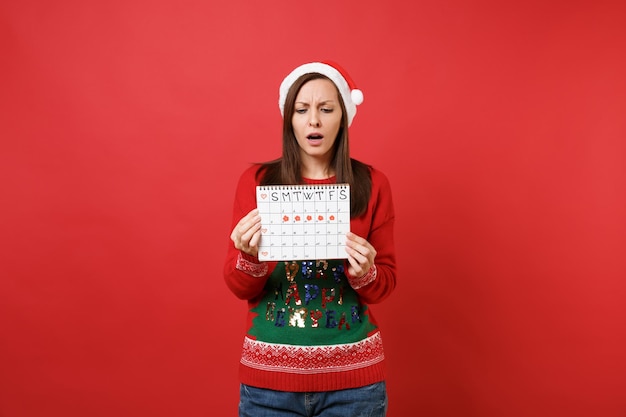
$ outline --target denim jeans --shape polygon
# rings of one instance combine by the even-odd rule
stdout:
[[[239,417],[385,417],[387,409],[387,397],[386,386],[384,382],[363,387],[343,390],[322,392],[286,392],[263,389],[241,384],[240,391]]]

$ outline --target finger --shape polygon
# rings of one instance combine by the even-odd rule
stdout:
[[[247,247],[252,246],[251,243],[250,243],[256,233],[260,231],[261,226],[260,222],[255,224],[254,224],[244,232],[241,236],[240,241],[243,245]]]
[[[256,217],[259,216],[258,209],[253,209],[241,218],[238,222],[236,226],[237,227],[239,227],[251,221]]]
[[[249,247],[253,248],[257,248],[261,238],[260,223],[258,228],[253,234],[249,241]]]
[[[242,220],[247,219],[253,218],[259,214],[259,210],[256,208],[254,209],[253,209],[245,215],[242,219]]]
[[[236,225],[233,230],[231,234],[231,238],[233,241],[240,240],[242,235],[243,235],[249,230],[259,224],[260,226],[261,218],[258,214],[258,210],[254,209],[240,220]]]
[[[349,231],[346,235],[346,244],[351,247],[363,253],[367,251],[375,253],[373,246],[365,239]]]
[[[261,216],[252,212],[250,213],[240,220],[239,224],[238,224],[244,232],[251,228],[252,227],[256,224],[260,224],[261,220]]]
[[[348,273],[352,276],[356,277],[360,277],[365,274],[364,273],[364,269],[353,256],[348,256],[348,264],[349,262]]]
[[[367,263],[373,264],[375,259],[376,253],[375,249],[368,243],[366,241],[366,245],[356,245],[353,247],[348,246],[347,249],[349,249],[353,252],[350,252],[352,255],[362,266]]]
[[[353,256],[351,256],[348,252],[348,256],[347,258],[349,266],[349,272],[352,273],[350,270],[354,270],[354,268],[358,268],[359,266],[358,262],[355,260]]]
[[[363,271],[367,271],[372,263],[373,261],[367,257],[360,253],[349,248],[346,247],[349,258],[349,262],[354,268],[356,272],[357,276],[361,276]]]
[[[347,232],[346,235],[347,240],[356,244],[360,244],[363,245],[367,243],[368,243],[366,239],[352,232]]]
[[[366,263],[368,258],[363,254],[356,249],[347,246],[346,250],[349,255],[360,265]]]

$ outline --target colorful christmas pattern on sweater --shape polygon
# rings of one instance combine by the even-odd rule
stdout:
[[[344,271],[343,260],[320,260],[316,261],[293,261],[278,263],[268,280],[261,300],[252,310],[255,316],[244,344],[242,363],[250,367],[264,370],[297,373],[321,373],[363,368],[384,360],[381,339],[376,327],[370,320],[366,306],[360,303],[357,293],[349,284]]]

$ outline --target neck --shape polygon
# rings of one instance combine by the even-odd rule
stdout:
[[[321,161],[316,159],[312,159],[307,160],[303,158],[302,161],[302,177],[310,179],[324,179],[329,178],[335,175],[334,168],[329,165],[331,164],[327,161]]]

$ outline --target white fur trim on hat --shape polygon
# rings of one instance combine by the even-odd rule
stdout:
[[[330,64],[319,62],[314,62],[301,65],[292,71],[282,82],[279,89],[279,108],[282,116],[284,117],[284,105],[288,91],[296,80],[303,75],[311,73],[319,73],[329,78],[336,86],[342,98],[347,113],[348,123],[349,127],[357,112],[357,106],[363,102],[363,95],[362,91],[355,88],[352,81],[347,74],[342,74],[339,69]]]

